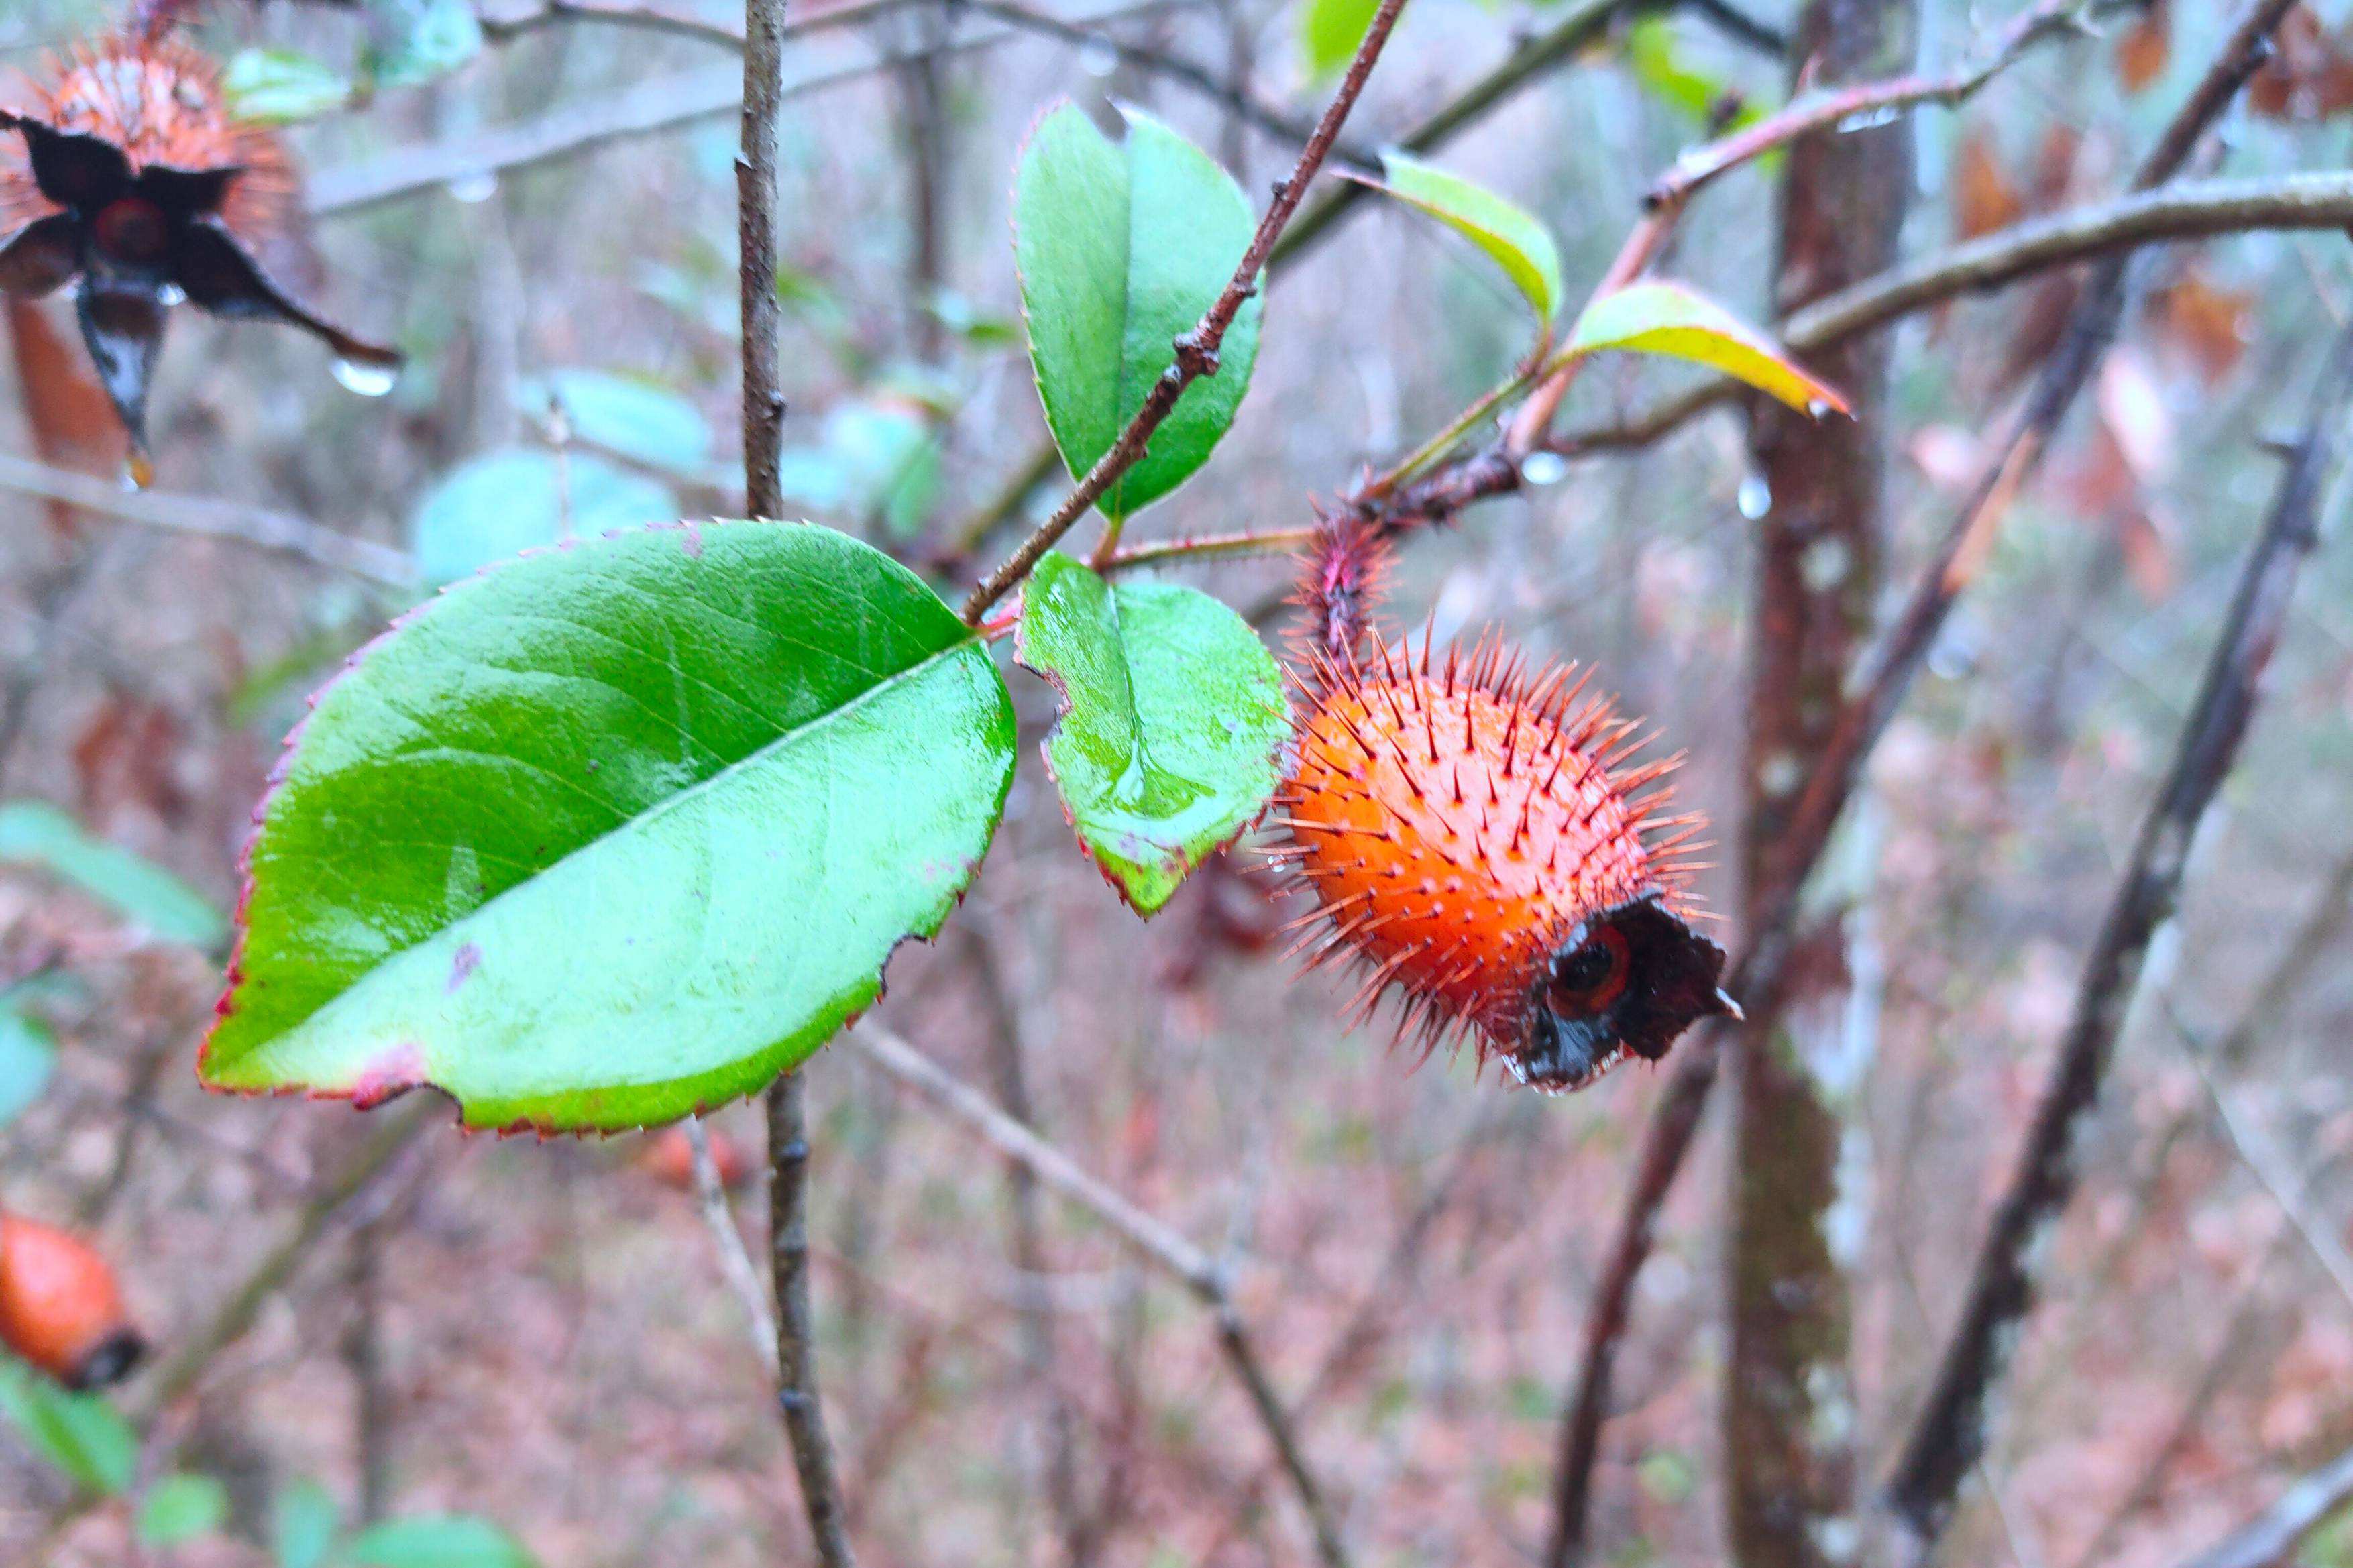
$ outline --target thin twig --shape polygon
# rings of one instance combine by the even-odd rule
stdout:
[[[1405,0],[1381,0],[1334,97],[1301,152],[1290,175],[1276,184],[1274,197],[1228,283],[1193,329],[1174,340],[1174,359],[1122,433],[1046,521],[969,595],[961,613],[966,625],[977,625],[994,605],[1016,585],[1090,507],[1144,456],[1147,443],[1193,381],[1217,374],[1221,343],[1246,300],[1257,293],[1268,259],[1329,153],[1391,34]]]
[[[777,1373],[777,1331],[775,1314],[738,1224],[712,1147],[707,1128],[698,1116],[681,1123],[691,1154],[691,1169],[699,1211],[715,1244],[723,1277],[743,1306],[754,1352],[773,1380]]]
[[[205,498],[153,491],[132,492],[91,476],[0,455],[0,489],[68,503],[86,512],[156,529],[223,540],[325,566],[388,586],[408,588],[417,582],[414,563],[405,552],[376,542],[335,532],[295,515]]]
[[[895,1080],[917,1091],[978,1135],[1004,1156],[1031,1170],[1040,1184],[1093,1215],[1146,1259],[1171,1275],[1216,1315],[1220,1346],[1241,1382],[1310,1521],[1324,1568],[1344,1568],[1349,1559],[1327,1503],[1309,1465],[1292,1420],[1274,1390],[1227,1284],[1224,1271],[1211,1257],[1176,1230],[1089,1174],[1060,1151],[896,1036],[868,1024],[848,1037],[868,1059]]]
[[[2334,348],[2265,527],[2246,564],[2163,789],[2147,816],[2085,966],[2070,1026],[2015,1170],[1979,1250],[1965,1304],[1889,1489],[1890,1506],[1916,1557],[1924,1557],[1949,1518],[1959,1483],[1984,1449],[1992,1397],[2006,1371],[2039,1285],[2031,1253],[2071,1200],[2080,1173],[2076,1162],[2079,1130],[2096,1106],[2113,1051],[2155,931],[2172,914],[2198,825],[2238,755],[2302,565],[2316,543],[2322,499],[2338,453],[2345,407],[2353,395],[2353,331]]]

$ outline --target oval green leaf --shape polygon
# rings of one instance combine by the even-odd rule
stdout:
[[[115,1496],[128,1489],[135,1477],[138,1438],[125,1419],[100,1395],[69,1392],[14,1358],[0,1358],[0,1412],[35,1453],[89,1496]]]
[[[517,447],[489,452],[470,459],[443,478],[424,498],[411,522],[411,546],[422,580],[437,586],[457,581],[502,559],[568,538],[597,535],[677,514],[671,492],[659,482],[582,451],[562,457],[543,449]]]
[[[139,1541],[149,1547],[165,1549],[218,1531],[228,1518],[229,1503],[225,1487],[214,1477],[180,1472],[159,1479],[141,1500],[133,1529]]]
[[[536,1560],[513,1536],[493,1522],[473,1516],[425,1516],[390,1521],[373,1526],[355,1536],[344,1552],[345,1559],[361,1568],[534,1568]]]
[[[881,967],[901,940],[936,932],[987,849],[1010,781],[1015,734],[1008,696],[986,647],[916,576],[868,545],[810,524],[723,522],[640,531],[532,554],[448,592],[398,624],[323,690],[291,742],[259,814],[230,984],[199,1062],[204,1081],[225,1090],[301,1090],[366,1103],[427,1083],[457,1098],[469,1125],[574,1130],[643,1127],[755,1090],[803,1060],[880,993]]]
[[[1383,156],[1388,183],[1364,182],[1446,223],[1495,261],[1546,324],[1552,321],[1564,295],[1562,266],[1556,244],[1547,226],[1521,206],[1458,175],[1398,152]]]
[[[119,914],[159,938],[209,949],[227,935],[227,921],[210,901],[178,877],[133,852],[90,835],[69,814],[42,801],[16,801],[0,807],[0,860],[30,864],[112,907]]]
[[[57,1055],[55,1041],[47,1028],[5,1000],[0,1000],[0,1128],[5,1128],[40,1098],[54,1075]]]
[[[1307,75],[1314,80],[1328,77],[1347,65],[1361,44],[1378,8],[1378,0],[1303,0],[1300,12],[1300,38]]]
[[[1020,159],[1014,197],[1016,251],[1033,367],[1050,429],[1073,478],[1082,476],[1111,448],[1175,359],[1174,341],[1195,327],[1230,279],[1254,236],[1255,219],[1238,184],[1205,153],[1153,117],[1128,110],[1126,140],[1114,145],[1079,109],[1065,102],[1040,121]],[[1146,453],[1097,503],[1106,517],[1124,518],[1170,491],[1202,465],[1230,424],[1248,386],[1258,344],[1261,302],[1254,295],[1242,307],[1223,341],[1218,374],[1193,382],[1153,437]]]
[[[1083,564],[1057,552],[1041,560],[1027,586],[1018,636],[1018,658],[1058,688],[1064,700],[1064,716],[1044,746],[1046,759],[1082,847],[1114,888],[1143,916],[1157,911],[1200,861],[1226,845],[1262,812],[1278,782],[1277,752],[1288,728],[1280,672],[1257,634],[1224,603],[1180,584],[1145,581],[1112,585]]]
[[[1817,416],[1828,411],[1852,412],[1842,395],[1794,363],[1777,343],[1706,297],[1672,283],[1645,279],[1591,300],[1578,319],[1555,363],[1608,350],[1645,353],[1683,359],[1708,365],[1765,392],[1788,405]]]

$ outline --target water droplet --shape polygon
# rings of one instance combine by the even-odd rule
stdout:
[[[1110,77],[1118,67],[1121,57],[1115,43],[1106,35],[1098,33],[1090,37],[1079,50],[1078,62],[1082,69],[1090,75],[1100,79]]]
[[[491,199],[498,191],[498,180],[494,172],[481,171],[450,180],[445,187],[453,199],[468,205],[477,205]]]
[[[392,391],[397,377],[397,371],[392,367],[338,358],[332,364],[332,373],[337,382],[346,389],[362,396],[381,397]]]
[[[167,309],[175,308],[185,303],[187,297],[185,289],[176,284],[167,282],[157,289],[156,297],[159,304]]]
[[[1837,121],[1836,130],[1842,133],[1852,133],[1891,124],[1900,117],[1901,110],[1894,106],[1884,106],[1877,109],[1859,111]]]
[[[1567,473],[1568,465],[1566,459],[1558,454],[1546,451],[1538,451],[1530,455],[1521,463],[1521,477],[1525,484],[1533,487],[1546,487],[1558,482]]]
[[[1741,516],[1749,521],[1759,521],[1770,510],[1773,500],[1768,481],[1761,473],[1753,471],[1745,476],[1740,482],[1736,493],[1736,504]]]
[[[154,477],[153,466],[148,455],[141,451],[133,451],[126,459],[121,476],[121,488],[127,492],[136,492],[146,489],[153,484]]]
[[[1823,419],[1834,411],[1833,406],[1823,399],[1817,398],[1808,401],[1807,411],[1810,416],[1817,420]]]

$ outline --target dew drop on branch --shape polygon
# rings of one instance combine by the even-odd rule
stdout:
[[[1750,471],[1740,480],[1736,498],[1738,510],[1745,519],[1753,521],[1763,519],[1770,510],[1773,500],[1769,483],[1761,472]]]
[[[397,377],[397,371],[391,367],[367,363],[346,358],[339,358],[332,363],[332,374],[336,381],[347,390],[362,396],[380,397],[391,393]]]

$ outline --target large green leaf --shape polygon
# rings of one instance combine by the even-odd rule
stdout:
[[[228,1518],[229,1501],[222,1482],[210,1476],[180,1472],[162,1479],[142,1497],[134,1525],[135,1535],[145,1545],[161,1548],[176,1545],[219,1530]]]
[[[804,1059],[880,993],[880,971],[898,942],[937,931],[987,850],[1011,775],[1014,729],[1008,697],[986,648],[918,578],[869,546],[810,524],[722,522],[638,531],[532,554],[449,591],[399,624],[324,690],[291,743],[259,816],[232,983],[199,1066],[212,1087],[348,1096],[363,1104],[428,1082],[456,1097],[469,1124],[573,1130],[644,1126],[755,1089]]]
[[[1495,261],[1546,323],[1551,321],[1564,295],[1562,266],[1556,244],[1548,228],[1534,216],[1505,198],[1450,172],[1398,152],[1384,155],[1387,184],[1366,183],[1446,223]]]
[[[16,801],[0,807],[0,859],[32,864],[106,903],[160,939],[211,947],[227,934],[227,921],[208,900],[174,874],[138,855],[89,834],[66,812],[41,801]]]
[[[1045,755],[1082,843],[1113,885],[1143,915],[1157,911],[1198,862],[1229,841],[1262,811],[1277,783],[1276,755],[1287,728],[1280,672],[1249,625],[1221,602],[1180,584],[1129,581],[1115,586],[1069,556],[1050,552],[1028,582],[1018,638],[1020,660],[1056,685],[1065,700],[1064,717],[1045,745]]]
[[[558,455],[543,449],[514,447],[492,451],[470,459],[442,478],[424,498],[411,521],[411,545],[422,579],[436,585],[455,582],[494,562],[569,537],[590,537],[675,516],[677,507],[669,489],[649,477],[630,472],[585,451]]]
[[[1814,414],[1850,412],[1846,399],[1836,390],[1796,364],[1779,346],[1712,300],[1677,284],[1647,279],[1630,284],[1589,301],[1573,328],[1559,362],[1609,349],[1661,354],[1706,364],[1757,387],[1789,405]]]
[[[87,1493],[101,1497],[119,1494],[130,1488],[136,1470],[138,1438],[128,1423],[101,1395],[69,1392],[13,1358],[0,1358],[0,1412],[35,1452]]]
[[[57,1055],[55,1042],[48,1030],[6,999],[0,999],[0,1128],[5,1128],[41,1097],[54,1073]]]
[[[1015,192],[1016,251],[1034,369],[1049,425],[1073,477],[1082,476],[1111,448],[1175,358],[1174,341],[1193,328],[1220,293],[1248,249],[1255,226],[1250,205],[1233,180],[1205,153],[1158,121],[1129,110],[1125,142],[1111,143],[1079,109],[1065,102],[1040,121],[1020,160]],[[1152,438],[1145,455],[1098,502],[1106,517],[1125,517],[1172,489],[1202,465],[1230,424],[1248,385],[1258,342],[1261,302],[1254,295],[1241,309],[1222,342],[1219,372],[1190,385]]]
[[[359,1533],[345,1550],[344,1558],[362,1568],[533,1568],[536,1560],[519,1542],[496,1523],[472,1516],[425,1516],[381,1522]]]

